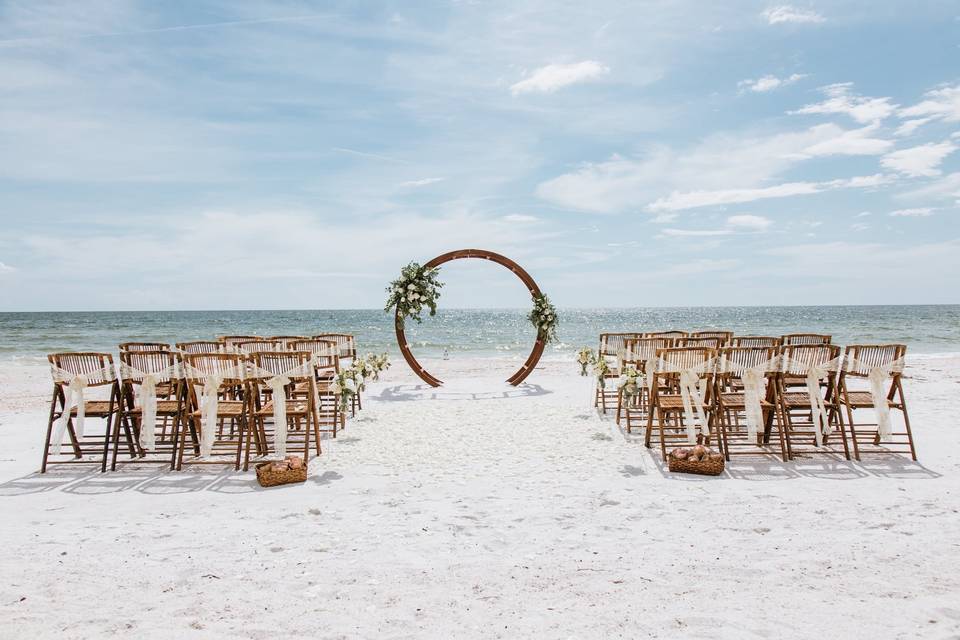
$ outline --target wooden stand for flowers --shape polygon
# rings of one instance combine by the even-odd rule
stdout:
[[[514,261],[504,256],[490,251],[478,249],[464,249],[446,253],[434,258],[424,265],[425,268],[433,268],[457,259],[473,258],[489,260],[501,265],[513,272],[524,284],[533,296],[542,295],[539,287],[530,275]],[[398,345],[404,358],[413,371],[430,386],[437,387],[444,383],[428,372],[414,357],[405,336],[402,318],[398,309],[395,313],[395,326]],[[523,382],[534,369],[541,358],[545,345],[539,333],[526,362],[506,381],[515,386]]]

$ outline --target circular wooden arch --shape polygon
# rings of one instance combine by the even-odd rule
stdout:
[[[533,296],[542,295],[539,287],[530,275],[514,261],[500,254],[480,249],[462,249],[437,256],[425,264],[424,268],[433,268],[454,260],[470,258],[490,260],[505,267],[517,275]],[[417,360],[412,353],[406,339],[402,319],[397,308],[395,312],[395,326],[397,341],[401,352],[408,365],[420,378],[432,387],[438,387],[444,383],[428,372]],[[508,383],[515,386],[523,382],[534,369],[542,355],[545,345],[538,330],[537,339],[524,364],[511,376],[507,379]]]

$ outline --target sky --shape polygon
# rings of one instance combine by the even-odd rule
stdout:
[[[833,304],[960,303],[960,6],[955,2],[731,2],[649,1],[211,2],[200,0],[162,2],[0,0],[0,310],[227,309],[369,308],[383,306],[386,286],[404,264],[462,248],[492,249],[520,262],[560,307]],[[530,298],[512,274],[493,264],[461,260],[443,267],[444,307],[527,307]]]

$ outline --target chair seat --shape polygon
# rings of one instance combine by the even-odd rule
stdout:
[[[110,415],[111,411],[110,410],[111,403],[108,401],[85,401],[84,405],[85,411],[85,416],[90,417],[101,417]],[[71,416],[77,416],[77,407],[73,407],[71,410]],[[114,412],[118,407],[114,404]]]
[[[745,409],[745,393],[733,392],[731,393],[720,393],[720,400],[723,407],[727,409]],[[768,408],[772,406],[771,403],[763,399],[760,400],[761,407]]]
[[[288,416],[304,416],[308,415],[309,407],[306,401],[288,400],[286,403],[286,411]],[[271,400],[264,405],[261,409],[255,413],[259,416],[272,416],[274,412],[274,402]]]
[[[847,393],[847,398],[845,399],[841,394],[840,399],[843,404],[856,408],[874,407],[874,404],[872,394],[866,391],[852,391]],[[893,406],[897,404],[888,400],[887,402],[888,406]]]
[[[325,394],[330,393],[331,382],[327,380],[320,380],[316,382],[318,393]],[[309,382],[303,382],[295,385],[294,389],[294,393],[298,395],[306,395],[309,390]]]
[[[157,400],[157,414],[174,414],[177,412],[179,403],[174,400]],[[142,407],[137,407],[132,410],[129,413],[138,415],[142,413]]]
[[[235,401],[219,400],[217,407],[217,417],[239,417],[244,412],[244,402],[240,401]],[[191,417],[198,418],[202,417],[202,412],[200,410],[196,410],[191,413]]]
[[[799,407],[806,408],[810,408],[810,397],[808,393],[804,392],[791,392],[783,394],[783,398],[784,404],[789,408]]]
[[[682,396],[678,395],[669,395],[661,394],[657,396],[657,406],[663,410],[684,410]]]

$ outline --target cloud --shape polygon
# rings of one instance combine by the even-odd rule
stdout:
[[[509,215],[502,216],[501,220],[512,223],[529,223],[538,222],[539,218],[531,215],[521,214],[507,214]]]
[[[866,223],[852,223],[849,228],[853,231],[864,231],[870,228],[870,225]]]
[[[727,217],[726,223],[733,228],[756,231],[764,231],[772,225],[772,220],[762,216],[744,214]]]
[[[821,129],[832,134],[823,140],[803,149],[802,153],[811,156],[848,155],[880,155],[893,146],[894,142],[869,136],[879,128],[875,123],[859,129],[845,130],[831,124],[826,124],[812,129]]]
[[[413,188],[425,186],[439,182],[443,181],[445,178],[424,178],[426,179],[413,180],[409,181],[401,182],[399,186],[402,187],[411,187]]]
[[[806,74],[793,74],[782,79],[772,75],[763,76],[757,79],[749,79],[743,80],[738,83],[738,87],[742,89],[760,93],[766,92],[792,84],[806,77]]]
[[[863,211],[859,213],[858,213],[856,217],[860,218],[864,217],[868,217],[872,215],[872,213],[868,211]]]
[[[920,125],[934,118],[948,122],[960,122],[960,84],[951,86],[945,85],[925,93],[922,102],[899,110],[899,116],[907,118],[922,118]]]
[[[876,186],[886,183],[889,179],[879,173],[871,176],[864,176],[820,182],[792,182],[767,187],[736,189],[704,190],[685,192],[675,192],[648,205],[647,209],[652,212],[667,211],[676,211],[700,207],[744,203],[758,200],[803,195],[808,195],[841,188],[860,188]]]
[[[896,210],[889,213],[890,217],[928,217],[933,215],[934,209],[929,207],[921,207],[919,208],[911,208]]]
[[[926,200],[933,199],[938,200],[951,199],[955,199],[957,204],[960,205],[960,172],[955,172],[946,175],[939,179],[916,189],[899,194],[897,199],[916,200]]]
[[[948,141],[938,143],[930,143],[909,148],[898,150],[884,155],[880,162],[882,166],[911,177],[932,176],[940,175],[939,166],[946,157],[956,150],[957,146]]]
[[[0,262],[0,274],[11,273],[17,270],[15,267],[8,265],[4,262]]]
[[[863,124],[875,122],[882,120],[894,113],[897,109],[897,105],[891,103],[889,97],[876,98],[860,96],[852,92],[852,83],[839,83],[820,87],[827,99],[818,103],[807,105],[797,110],[788,112],[792,114],[844,114]]]
[[[706,230],[697,230],[670,228],[666,228],[660,232],[662,236],[679,237],[708,237],[729,235],[733,232],[728,229]]]
[[[770,25],[791,23],[804,24],[816,24],[825,22],[825,18],[814,11],[798,8],[791,5],[781,5],[767,8],[762,15],[767,20]]]
[[[586,163],[575,170],[540,183],[536,190],[538,196],[557,205],[577,210],[601,213],[614,213],[630,210],[638,210],[669,192],[702,189],[721,189],[733,184],[743,187],[760,187],[799,163],[817,156],[879,154],[887,150],[891,143],[869,136],[873,129],[869,127],[849,131],[828,122],[800,131],[761,136],[740,132],[713,135],[683,153],[664,147],[652,148],[643,158],[626,158],[616,154],[604,162]]]
[[[537,69],[525,79],[511,85],[510,89],[513,96],[525,93],[551,93],[570,85],[598,78],[609,73],[609,68],[596,61],[588,60],[571,64],[551,64]]]
[[[919,127],[932,120],[928,117],[929,118],[920,118],[907,120],[900,125],[895,131],[895,135],[900,136],[908,136],[913,134]]]

